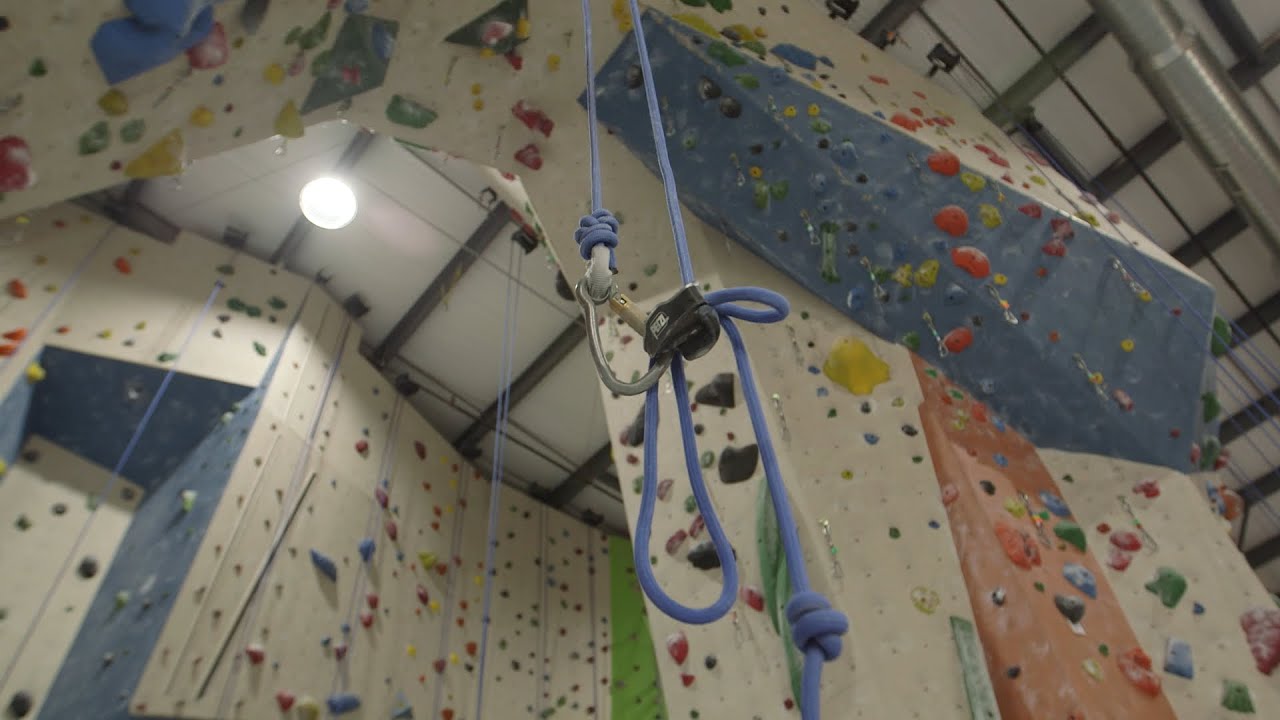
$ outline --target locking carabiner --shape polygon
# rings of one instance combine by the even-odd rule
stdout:
[[[633,382],[624,382],[614,374],[601,344],[598,329],[599,322],[596,311],[596,303],[590,296],[587,287],[588,280],[585,276],[575,285],[575,296],[586,317],[588,346],[600,380],[611,391],[619,395],[630,396],[643,394],[656,385],[670,367],[673,355],[669,352],[654,357],[649,370]],[[647,319],[614,284],[605,301],[618,316],[638,333],[644,334]]]

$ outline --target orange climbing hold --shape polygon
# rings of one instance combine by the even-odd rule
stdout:
[[[19,345],[5,343],[7,344],[0,344],[0,357],[8,357],[16,354]]]
[[[1159,695],[1161,686],[1160,678],[1151,670],[1152,666],[1151,658],[1140,648],[1135,647],[1118,656],[1117,662],[1126,678],[1132,684],[1147,695],[1154,697]]]
[[[891,118],[892,123],[909,131],[914,132],[924,125],[921,121],[905,113],[899,112],[894,114]]]
[[[954,354],[962,352],[968,348],[973,342],[973,333],[968,327],[959,327],[952,330],[945,335],[942,342],[949,352]]]
[[[980,250],[971,246],[963,246],[951,249],[951,259],[956,266],[964,270],[973,277],[980,279],[987,277],[990,273],[990,262],[987,256]]]
[[[933,219],[935,225],[941,230],[954,237],[961,237],[967,233],[969,221],[966,211],[957,205],[948,205],[937,211]]]
[[[1041,565],[1041,559],[1037,548],[1029,534],[1018,530],[1003,521],[998,521],[995,527],[996,536],[1009,559],[1017,566],[1027,570],[1031,569],[1033,565],[1037,566]]]
[[[9,282],[7,287],[9,294],[16,299],[25,299],[28,295],[27,287],[20,279],[14,279]]]
[[[132,273],[132,268],[130,263],[125,257],[118,257],[113,263],[114,267],[122,274],[127,275]]]
[[[18,328],[3,334],[3,338],[15,342],[22,342],[27,336],[27,330],[24,328]]]
[[[928,166],[936,173],[946,176],[956,176],[960,171],[960,164],[958,156],[947,150],[940,150],[929,155],[926,159]]]

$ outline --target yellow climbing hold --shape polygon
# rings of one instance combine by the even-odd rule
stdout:
[[[974,173],[965,171],[960,174],[960,178],[962,182],[966,187],[973,192],[978,192],[986,187],[986,179],[983,177]]]
[[[849,470],[846,469],[841,472],[841,477],[846,480],[851,480],[853,477],[853,473]]]
[[[993,281],[995,285],[1000,286],[1004,286],[1007,284],[1008,280],[1007,276],[1002,273],[996,273],[993,277]]]
[[[552,53],[547,56],[546,65],[549,72],[555,72],[559,70],[561,62],[561,57],[557,54]]]
[[[1086,222],[1095,228],[1100,226],[1100,223],[1095,215],[1085,211],[1081,210],[1076,213],[1076,217]]]
[[[315,699],[309,696],[305,695],[298,700],[297,708],[298,715],[301,720],[318,720],[321,714],[322,709],[320,703]]]
[[[1138,296],[1141,301],[1145,303],[1150,302],[1153,298],[1152,294],[1148,291],[1144,289],[1140,292]]]
[[[37,383],[45,379],[46,375],[45,369],[37,362],[32,362],[27,367],[25,371],[25,376],[28,383],[33,384]]]
[[[7,463],[2,459],[0,459],[0,476],[3,476],[7,471]]]
[[[526,17],[522,17],[517,20],[515,31],[516,37],[520,39],[527,39],[530,35],[530,20]]]
[[[476,575],[473,577],[473,581],[476,586],[479,587],[483,586],[483,579],[481,575]]]
[[[147,325],[146,321],[141,321],[135,324],[135,330],[142,331],[146,329]]]
[[[425,571],[426,570],[432,570],[436,564],[437,560],[437,556],[433,553],[425,551],[419,551],[418,557]]]
[[[909,264],[903,264],[896,269],[893,274],[893,280],[904,288],[912,286],[912,273],[913,267]]]
[[[752,178],[757,179],[761,178],[763,174],[762,169],[758,166],[752,165],[749,169],[749,173]]]
[[[797,109],[793,106],[787,106],[783,112],[784,116],[791,118],[796,117],[797,113]]]
[[[988,228],[992,229],[998,227],[1002,224],[1002,218],[1000,212],[994,205],[984,203],[979,205],[978,213],[980,221]]]
[[[672,16],[679,22],[697,31],[714,38],[719,36],[719,31],[712,25],[700,16],[692,13],[683,13]],[[627,30],[631,29],[628,15],[628,25]]]
[[[409,657],[416,657],[416,646],[412,644],[408,644],[406,647],[406,655]]]
[[[181,131],[176,129],[164,136],[140,155],[126,165],[123,171],[125,176],[136,179],[148,179],[163,176],[178,175],[182,170],[182,158],[184,154],[185,142]]]
[[[1099,664],[1092,658],[1088,658],[1082,662],[1082,666],[1085,672],[1096,681],[1102,681],[1102,670]]]
[[[473,96],[477,96],[481,94],[483,90],[482,84],[478,83],[473,83],[470,87],[470,91]]]
[[[478,98],[473,101],[472,106],[474,111],[479,111],[483,110],[484,106],[484,101],[482,98]]]
[[[1003,506],[1014,518],[1019,519],[1023,518],[1026,514],[1026,508],[1018,498],[1010,497],[1005,500]]]
[[[192,112],[189,119],[192,124],[198,127],[208,127],[213,124],[215,117],[213,112],[205,106],[201,105]]]
[[[828,355],[824,363],[823,372],[830,379],[856,395],[869,395],[875,387],[890,380],[890,366],[875,355],[865,343],[857,339],[849,337],[838,340]]]
[[[767,30],[761,26],[756,26],[753,30],[754,34],[758,39],[762,39],[768,36]]]
[[[815,103],[811,103],[807,109],[807,114],[811,117],[815,117],[819,115],[821,111],[820,107]]]
[[[916,285],[925,289],[933,287],[936,283],[941,264],[936,260],[931,259],[923,262],[914,274],[914,278]]]
[[[104,93],[98,100],[99,107],[109,116],[119,116],[125,114],[128,110],[128,100],[124,93],[119,90],[113,88]]]
[[[611,8],[611,12],[617,28],[620,33],[627,33],[633,28],[627,0],[613,0]],[[715,35],[713,27],[712,35]]]
[[[109,329],[105,329],[101,331],[96,335],[101,339],[109,339],[112,335],[112,331]]]
[[[482,47],[480,50],[480,56],[486,58],[495,57],[496,53],[494,49],[489,47]]]
[[[1047,184],[1046,180],[1041,176],[1037,175],[1033,175],[1029,178],[1031,182],[1040,186],[1046,186]]]
[[[263,77],[266,82],[272,85],[279,85],[283,83],[286,77],[286,71],[284,67],[278,63],[272,63],[265,67],[263,73]]]
[[[450,653],[449,658],[449,663],[455,665],[459,664],[459,656],[455,653]]]
[[[429,604],[429,609],[434,613],[439,612],[441,607],[440,604],[437,600],[431,600]]]
[[[725,28],[723,33],[727,36],[731,34],[735,34],[740,37],[740,42],[749,42],[757,39],[755,32],[743,24],[734,24]]]
[[[15,223],[21,225],[25,225],[30,223],[30,217],[24,214],[18,215],[15,219]]]
[[[1121,341],[1120,346],[1123,351],[1127,353],[1133,351],[1135,347],[1135,343],[1133,339],[1129,338],[1126,338]]]
[[[294,102],[289,99],[277,115],[274,124],[275,133],[286,138],[301,138],[305,131],[301,116]]]

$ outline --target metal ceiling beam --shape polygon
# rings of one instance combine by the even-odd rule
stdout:
[[[1250,507],[1260,502],[1280,490],[1280,468],[1277,468],[1241,487],[1238,491],[1245,503],[1246,507]]]
[[[580,317],[569,324],[499,395],[457,438],[453,443],[464,455],[477,450],[479,444],[488,433],[493,430],[498,414],[500,405],[505,398],[509,398],[508,411],[518,404],[585,339],[584,323]]]
[[[161,242],[172,244],[181,230],[178,226],[141,203],[140,199],[146,180],[131,180],[117,196],[108,190],[87,194],[75,199],[73,203],[84,209],[106,218],[117,224]]]
[[[1280,557],[1280,535],[1276,535],[1268,540],[1245,552],[1245,556],[1250,566],[1256,569],[1266,564],[1277,557]]]
[[[1194,237],[1173,250],[1171,255],[1180,262],[1189,267],[1204,259],[1206,255],[1215,252],[1248,227],[1248,223],[1242,214],[1236,209],[1232,208],[1214,220],[1207,226],[1196,233]]]
[[[873,43],[877,42],[883,34],[897,31],[907,20],[925,4],[925,0],[891,0],[888,4],[879,10],[860,32],[861,37]]]
[[[281,243],[269,258],[269,264],[287,267],[313,227],[312,223],[300,214]],[[371,145],[376,134],[362,127],[344,150],[333,169],[334,173],[341,173],[349,170],[355,166]]]
[[[1254,403],[1222,421],[1219,432],[1219,439],[1224,446],[1247,433],[1258,426],[1268,422],[1272,416],[1280,415],[1280,402],[1272,398],[1280,398],[1280,388],[1272,388],[1270,392],[1254,401]]]
[[[1232,333],[1238,336],[1241,332],[1246,337],[1250,337],[1262,331],[1267,327],[1280,320],[1280,291],[1269,297],[1256,307],[1256,314],[1247,314],[1234,320],[1239,329],[1239,333]]]
[[[1108,30],[1096,15],[1091,14],[1057,43],[1029,69],[1020,76],[983,111],[985,116],[994,123],[1002,127],[1019,124],[1030,115],[1032,102],[1058,79],[1059,74],[1064,73],[1098,44],[1107,35]]]
[[[1243,15],[1239,11],[1233,0],[1200,0],[1199,3],[1219,33],[1238,57],[1257,61],[1260,56],[1260,46]]]
[[[1257,61],[1245,58],[1230,68],[1228,74],[1242,92],[1254,87],[1262,78],[1280,65],[1280,35],[1271,38],[1261,46]],[[1181,141],[1180,134],[1167,119],[1133,145],[1129,153],[1142,170],[1148,169]],[[1101,200],[1111,197],[1123,186],[1138,177],[1139,169],[1122,156],[1114,161],[1090,181],[1089,189]]]
[[[1032,140],[1039,149],[1045,154],[1052,164],[1078,187],[1087,190],[1088,175],[1076,162],[1074,158],[1048,130],[1035,118],[1032,110],[1028,109],[1031,114],[1019,125],[1019,129]]]
[[[463,246],[448,262],[399,320],[373,353],[370,359],[378,368],[385,368],[456,284],[485,251],[505,226],[511,222],[510,211],[506,204],[500,202],[491,209],[486,217],[466,241]]]
[[[541,497],[544,502],[557,509],[565,507],[599,476],[605,474],[613,462],[611,443],[607,442],[574,471],[558,486]]]

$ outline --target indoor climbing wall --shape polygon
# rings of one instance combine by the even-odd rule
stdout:
[[[984,409],[947,407],[947,427],[999,423],[1039,445],[1126,457],[1188,472],[1196,444],[1211,448],[1214,427],[1199,414],[1207,336],[1147,299],[1183,291],[1195,314],[1208,315],[1208,287],[1070,186],[1034,153],[1026,154],[968,106],[827,21],[818,3],[665,0],[649,15],[656,70],[698,279],[710,288],[759,284],[789,296],[794,312],[785,324],[743,328],[793,503],[813,584],[852,619],[844,655],[825,669],[825,703],[843,717],[982,716],[1016,684],[1048,690],[1065,679],[1011,670],[1000,647],[986,647],[989,591],[967,564],[1003,551],[992,536],[983,544],[956,543],[959,502],[973,521],[1013,523],[1036,538],[1031,515],[1016,518],[978,484],[948,506],[936,441],[926,430],[926,397],[910,347]],[[279,134],[284,141],[335,115],[511,173],[494,188],[542,234],[572,281],[581,266],[571,239],[578,217],[589,210],[580,15],[577,3],[497,2],[488,10],[470,4],[302,0],[216,5],[189,0],[167,17],[146,1],[99,11],[94,3],[29,4],[11,12],[4,25],[24,60],[6,67],[0,134],[7,215],[125,180],[181,173],[182,164],[235,144]],[[697,398],[698,453],[743,568],[745,585],[734,614],[712,625],[685,628],[649,608],[660,682],[670,716],[773,717],[795,712],[794,669],[775,604],[786,592],[770,559],[776,532],[760,517],[760,473],[736,371],[724,345],[687,369]],[[1044,556],[1090,570],[1106,603],[1091,609],[1142,648],[1165,685],[1152,704],[1194,719],[1251,701],[1264,716],[1274,700],[1258,689],[1269,660],[1250,670],[1240,638],[1270,648],[1274,609],[1236,616],[1243,597],[1262,599],[1260,585],[1241,570],[1234,596],[1203,582],[1204,614],[1175,619],[1198,664],[1192,705],[1162,666],[1167,639],[1151,629],[1171,612],[1132,570],[1118,576],[1055,536]],[[679,287],[661,188],[651,172],[625,1],[599,0],[592,5],[602,116],[617,135],[602,134],[604,203],[622,220],[619,282],[647,308]],[[441,527],[454,526],[444,571],[438,640],[425,681],[431,710],[463,716],[478,679],[465,666],[479,620],[483,522],[456,523],[441,496]],[[686,603],[705,604],[716,596],[718,576],[696,508],[690,508],[669,389],[664,388],[658,476],[661,496],[648,558],[665,587]],[[556,667],[528,676],[529,645],[564,656],[569,640],[491,633],[486,685],[533,687],[541,713],[586,672]],[[638,510],[637,400],[605,398],[630,517]],[[596,666],[615,713],[654,706],[647,667],[614,663],[611,674]],[[352,478],[349,438],[331,440],[317,488],[369,498],[374,477]],[[1043,450],[1038,482],[1065,499],[1093,554],[1100,545],[1093,513]],[[285,590],[313,604],[327,586],[301,543],[278,559]],[[487,517],[487,490],[445,461],[431,488],[456,480],[455,507]],[[556,595],[535,601],[499,597],[515,628],[552,628]],[[346,530],[324,551],[348,593],[361,574],[385,576],[365,569]],[[1191,479],[1161,471],[1194,489],[1161,507],[1175,527],[1212,524]],[[1009,587],[1007,597],[1039,602],[1031,617],[1065,623],[1051,595],[1073,593],[1057,566],[1045,592]],[[628,330],[612,321],[601,331],[623,377],[646,362]],[[368,389],[355,386],[343,395],[358,398],[373,463],[389,429]],[[251,705],[277,689],[263,679],[281,653],[270,638],[264,664],[228,695]],[[1211,576],[1216,538],[1163,564],[1188,579]],[[504,501],[499,518],[538,531],[537,559],[561,577],[546,527]],[[1140,658],[1123,642],[1097,664],[1109,688],[1125,668],[1149,685]],[[330,658],[342,636],[337,607],[352,608],[334,586],[329,648],[316,637],[279,642]],[[300,438],[318,416],[267,392],[262,401]],[[1118,461],[1092,481],[1129,488],[1147,474]],[[1195,629],[1231,640],[1220,656],[1202,650]],[[288,692],[324,700],[309,676]],[[1227,678],[1251,688],[1199,689]],[[324,386],[323,377],[294,386],[300,394]],[[15,379],[27,363],[14,361],[0,371]],[[1091,688],[1083,662],[1072,687]],[[1085,300],[1107,305],[1095,323]],[[161,38],[125,53],[129,39]],[[1129,497],[1132,510],[1148,508],[1146,495]]]

